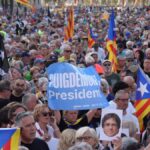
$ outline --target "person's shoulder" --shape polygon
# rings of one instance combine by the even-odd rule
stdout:
[[[36,144],[38,146],[39,144],[42,149],[42,147],[47,149],[44,150],[48,150],[49,149],[47,144],[44,140],[37,138],[35,138],[33,142],[35,146]]]
[[[129,119],[133,121],[138,121],[137,117],[134,115],[130,113],[128,113],[123,116],[123,117],[127,119]]]
[[[36,142],[38,143],[41,142],[39,143],[44,143],[46,142],[41,139],[37,138],[35,138],[33,142],[36,143]]]

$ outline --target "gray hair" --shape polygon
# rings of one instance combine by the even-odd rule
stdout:
[[[5,90],[10,89],[10,82],[7,80],[1,80],[0,83],[0,92],[3,92]]]
[[[22,98],[22,104],[24,104],[26,106],[29,100],[32,96],[36,96],[36,95],[32,93],[29,93],[25,94]]]
[[[101,78],[101,89],[103,93],[104,91],[104,95],[106,92],[106,95],[109,90],[109,85],[106,79]]]
[[[115,96],[115,100],[117,100],[120,96],[126,94],[124,93],[128,93],[129,94],[127,90],[118,90],[120,91],[116,92]]]
[[[88,134],[97,141],[98,144],[99,140],[97,136],[96,132],[93,128],[87,127],[83,127],[79,128],[76,132],[76,137],[75,135],[76,140],[80,137],[82,137],[86,132]]]
[[[48,79],[45,77],[40,77],[38,80],[38,86],[40,87],[44,85],[42,84],[47,84],[48,83]]]
[[[130,145],[138,143],[138,141],[134,138],[129,137],[125,137],[123,138],[122,139],[122,146],[121,150],[127,150],[127,147]]]
[[[89,144],[85,142],[80,142],[82,143],[75,143],[77,144],[73,146],[68,149],[69,150],[92,150],[92,148]]]
[[[15,123],[16,126],[21,127],[21,123],[22,119],[29,116],[33,117],[33,114],[30,112],[24,112],[20,113],[16,116]]]
[[[130,121],[124,121],[122,124],[123,129],[124,128],[128,128],[129,130],[129,135],[130,137],[134,137],[137,131],[136,125],[132,120]]]

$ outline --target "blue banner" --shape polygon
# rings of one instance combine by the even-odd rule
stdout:
[[[94,67],[83,68],[79,68],[71,64],[65,63],[56,63],[51,65],[47,68],[47,70],[49,82],[47,90],[48,102],[49,107],[54,110],[81,110],[88,109],[103,108],[109,105],[103,93],[100,90],[100,78],[96,71]]]

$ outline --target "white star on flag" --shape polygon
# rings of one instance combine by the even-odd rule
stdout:
[[[140,85],[138,89],[137,89],[141,94],[142,98],[144,94],[145,93],[149,93],[147,89],[147,82],[146,84],[142,84],[142,82],[140,82]]]

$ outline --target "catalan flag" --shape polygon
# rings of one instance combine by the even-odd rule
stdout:
[[[33,9],[33,7],[28,0],[16,0],[16,2],[21,4],[32,9]]]
[[[69,10],[69,16],[68,14],[67,24],[64,29],[64,35],[65,33],[64,37],[64,41],[71,41],[74,34],[74,10],[72,6]]]
[[[115,23],[114,18],[115,20],[114,12],[113,10],[110,16],[109,27],[108,32],[108,36],[106,46],[109,53],[109,59],[112,63],[112,69],[115,73],[117,70],[117,49],[116,38],[116,34],[114,30],[115,28]]]
[[[20,135],[20,129],[12,128],[0,128],[0,150],[17,150],[19,149]]]
[[[150,80],[148,76],[146,76],[146,75],[140,67],[139,68],[137,72],[137,84],[136,95],[136,99],[137,101],[135,103],[136,113],[135,113],[138,118],[140,126],[140,130],[143,131],[144,128],[143,123],[143,119],[150,111]]]
[[[92,47],[95,43],[95,38],[96,38],[94,34],[93,33],[91,25],[88,31],[88,48],[92,48]]]

